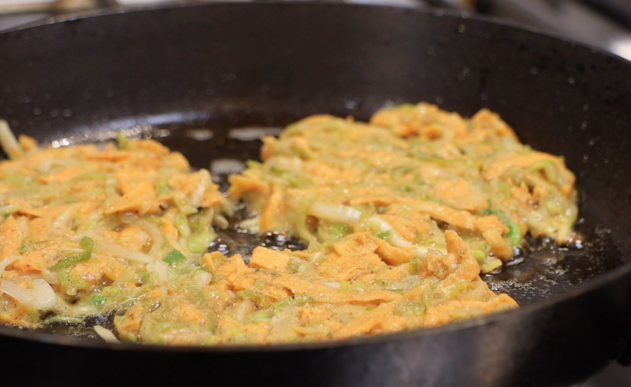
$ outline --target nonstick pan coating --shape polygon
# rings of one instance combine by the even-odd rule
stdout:
[[[247,126],[281,126],[306,115],[323,112],[366,119],[377,109],[389,103],[429,101],[469,117],[483,106],[500,113],[516,130],[522,140],[538,149],[564,155],[570,168],[577,172],[583,220],[577,227],[588,236],[588,249],[555,255],[539,251],[500,275],[486,278],[496,289],[509,291],[525,306],[519,310],[434,329],[337,343],[257,348],[176,348],[124,345],[117,348],[97,342],[4,328],[0,330],[2,350],[17,354],[12,366],[2,365],[4,380],[65,385],[102,384],[178,384],[198,382],[239,385],[269,381],[279,385],[421,385],[444,386],[564,385],[582,380],[616,356],[630,304],[629,266],[631,205],[624,175],[631,163],[626,155],[631,109],[631,66],[622,60],[574,44],[513,27],[465,18],[403,9],[324,4],[220,4],[107,15],[67,21],[0,34],[0,110],[16,132],[32,135],[42,141],[82,141],[98,138],[103,132],[147,124],[172,130],[164,143],[185,153],[197,167],[206,167],[212,158],[254,158],[256,144],[230,140],[226,129]],[[185,136],[185,128],[212,128],[215,138],[203,143]]]

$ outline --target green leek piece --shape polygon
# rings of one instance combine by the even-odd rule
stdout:
[[[198,212],[198,210],[190,204],[189,200],[183,192],[179,191],[171,191],[171,195],[174,202],[180,211],[181,212],[186,215],[190,215]]]
[[[233,339],[238,339],[244,336],[244,331],[238,328],[230,328],[229,331],[230,337],[235,338]]]
[[[10,205],[0,206],[0,215],[6,216],[11,215],[17,212],[18,210],[19,209],[17,205],[11,204]]]
[[[307,241],[311,240],[313,236],[307,227],[308,210],[316,199],[315,193],[311,192],[301,198],[298,203],[296,214],[296,227],[299,235],[302,239]]]
[[[135,343],[139,342],[138,341],[138,338],[133,333],[129,333],[129,334],[125,336],[125,340]]]
[[[68,286],[65,287],[66,291],[67,294],[71,295],[75,295],[78,289],[81,289],[85,288],[86,284],[85,280],[79,275],[76,273],[69,273],[68,276]]]
[[[261,309],[251,314],[248,319],[250,321],[253,323],[259,323],[265,321],[269,321],[273,316],[273,311],[270,309]]]
[[[410,265],[411,271],[412,274],[417,275],[419,272],[419,261],[418,257],[414,256],[410,261]]]
[[[84,252],[61,260],[57,263],[51,267],[51,270],[57,271],[68,267],[76,264],[82,261],[85,261],[91,258],[92,251],[94,246],[93,240],[88,237],[83,237],[80,242],[80,246],[85,250]]]
[[[338,240],[344,237],[346,228],[344,224],[335,224],[330,227],[329,232],[332,237],[336,240]]]
[[[469,288],[470,283],[468,282],[460,282],[455,284],[444,287],[441,289],[445,296],[450,300],[457,296],[467,289]]]
[[[90,256],[94,246],[94,242],[91,238],[87,237],[83,237],[80,242],[80,246],[86,250],[89,254]]]
[[[3,182],[4,180],[4,182],[14,186],[22,186],[30,183],[34,180],[31,177],[19,174],[11,173],[13,172],[9,172],[4,175]]]
[[[301,265],[301,262],[300,262],[296,260],[291,260],[287,266],[287,269],[289,273],[294,274],[298,272]]]
[[[244,289],[245,290],[241,290],[237,291],[237,296],[244,299],[250,299],[254,301],[264,301],[266,297],[263,295],[250,290]]]
[[[295,173],[288,172],[276,167],[271,167],[270,170],[272,172],[279,175],[282,179],[289,183],[290,186],[298,188],[303,188],[313,184],[311,180],[305,177],[299,175]]]
[[[485,251],[472,249],[471,251],[475,259],[479,262],[481,262],[485,260],[486,258],[486,253],[484,252]]]
[[[288,297],[282,299],[273,303],[269,308],[261,309],[251,314],[248,320],[255,323],[270,320],[276,312],[281,310],[286,307],[293,305],[300,306],[309,303],[313,301],[310,297],[298,294]],[[264,301],[264,296],[258,294],[250,291],[243,290],[236,293],[242,298],[246,298],[255,299],[262,296]],[[250,292],[248,293],[244,293],[238,294],[241,292]]]
[[[38,310],[32,307],[26,306],[26,312],[29,317],[33,322],[38,323],[41,321],[40,315]]]
[[[26,254],[33,251],[38,249],[41,245],[47,243],[47,241],[41,241],[29,243],[25,240],[26,243],[20,247],[18,251],[22,254]]]
[[[62,288],[67,289],[69,285],[69,282],[67,272],[64,270],[60,270],[58,273],[58,277],[60,284]]]
[[[517,223],[513,222],[512,222],[507,226],[509,227],[509,231],[506,235],[506,236],[510,241],[512,246],[516,246],[520,244],[521,240],[521,229]]]
[[[387,230],[382,232],[381,232],[376,235],[378,238],[386,240],[392,237],[393,235],[393,234],[392,230]]]
[[[61,323],[70,324],[81,324],[83,323],[83,319],[78,317],[64,316],[57,315],[59,316],[54,316],[49,318],[44,321],[45,324]]]
[[[129,144],[129,140],[122,131],[118,131],[116,137],[116,139],[118,143],[118,147],[119,149],[123,149],[127,148]]]
[[[502,261],[497,258],[488,258],[484,260],[484,261],[480,263],[480,267],[483,272],[488,273],[493,271],[501,267],[502,265]]]
[[[403,166],[397,166],[390,169],[389,173],[392,177],[396,179],[400,179],[404,178],[407,174],[412,174],[414,178],[413,181],[417,184],[422,184],[423,180],[417,167],[411,166],[401,165]]]
[[[548,180],[553,183],[558,183],[558,177],[557,166],[553,160],[542,160],[537,162],[536,162],[529,166],[528,171],[539,171],[543,170],[544,173]]]
[[[169,191],[168,182],[166,179],[158,179],[155,183],[158,196],[159,197],[161,197],[167,195]]]
[[[258,161],[254,160],[247,160],[246,162],[246,166],[249,168],[254,168],[259,166],[262,164]]]
[[[186,258],[179,250],[175,249],[172,249],[162,260],[172,266],[177,262],[183,260],[187,259]]]
[[[97,180],[104,180],[107,178],[107,174],[103,172],[93,171],[89,172],[86,172],[79,175],[75,177],[70,181],[75,182],[82,181]]]
[[[191,232],[191,229],[188,222],[187,216],[182,213],[178,213],[175,217],[174,220],[174,224],[176,228],[177,228],[180,235],[186,238],[190,236]]]
[[[143,284],[149,283],[151,276],[151,272],[147,271],[143,271],[138,273],[139,279],[140,277],[140,282]]]
[[[205,208],[198,213],[193,215],[188,218],[189,228],[190,226],[191,231],[196,232],[200,232],[207,231],[211,227],[213,218],[215,213],[213,208]]]
[[[88,302],[88,305],[97,306],[103,306],[107,298],[106,296],[98,294],[94,294],[90,299]]]
[[[415,301],[409,303],[401,304],[395,307],[394,312],[397,315],[406,315],[421,316],[425,313],[426,307],[425,303],[422,301]]]
[[[279,310],[289,305],[301,305],[306,304],[312,302],[311,298],[307,296],[298,294],[292,296],[284,298],[272,304],[271,307],[275,310]]]
[[[516,246],[520,244],[521,240],[521,229],[519,225],[511,218],[505,213],[501,210],[494,210],[488,209],[484,210],[484,215],[487,216],[495,215],[509,228],[509,232],[504,235],[510,240],[511,246]]]
[[[189,237],[187,247],[190,252],[199,254],[204,253],[208,250],[208,248],[211,243],[216,237],[216,235],[213,229],[209,229],[196,235]]]
[[[562,213],[562,208],[555,202],[551,199],[549,199],[545,201],[545,206],[549,213],[553,216],[554,216],[558,215]]]
[[[498,190],[502,193],[507,197],[511,195],[510,194],[511,186],[503,182],[499,182],[498,185]]]

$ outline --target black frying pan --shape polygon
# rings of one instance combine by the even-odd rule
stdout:
[[[587,249],[551,252],[534,240],[524,261],[486,279],[494,288],[507,291],[522,303],[521,309],[433,329],[329,343],[259,347],[173,348],[126,344],[114,346],[96,340],[0,327],[0,378],[2,385],[188,385],[193,383],[218,385],[381,386],[563,386],[583,380],[614,359],[627,360],[625,328],[631,309],[631,239],[631,192],[627,184],[631,161],[627,151],[631,118],[631,65],[623,60],[561,40],[509,26],[459,17],[404,9],[306,3],[300,4],[220,4],[115,14],[56,22],[0,34],[0,111],[16,132],[29,134],[44,142],[64,138],[74,142],[97,138],[104,131],[149,124],[172,129],[173,136],[162,139],[166,144],[184,152],[196,166],[206,167],[211,158],[253,158],[257,144],[229,139],[227,128],[252,125],[279,126],[309,114],[325,112],[364,119],[386,103],[428,101],[469,116],[484,106],[498,112],[515,128],[521,139],[538,149],[564,155],[570,168],[577,172],[583,220],[577,227],[587,235]],[[216,137],[203,143],[185,137],[187,126],[212,128]]]

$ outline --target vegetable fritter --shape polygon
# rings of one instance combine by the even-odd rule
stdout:
[[[137,302],[154,282],[168,277],[168,260],[175,254],[185,260],[199,261],[216,235],[211,222],[227,223],[222,215],[230,213],[231,205],[212,182],[209,172],[203,169],[191,174],[189,163],[179,152],[172,152],[154,140],[121,141],[118,147],[109,142],[101,149],[93,144],[59,148],[41,148],[30,138],[22,136],[9,153],[14,160],[0,162],[0,212],[5,216],[0,228],[0,322],[16,326],[33,327],[56,321],[79,322],[87,316],[123,310]]]
[[[572,238],[572,228],[577,216],[577,196],[574,187],[575,176],[566,168],[562,158],[534,150],[520,143],[511,128],[494,113],[483,110],[470,119],[440,110],[435,106],[421,103],[415,106],[407,105],[381,110],[366,124],[324,115],[309,117],[288,127],[279,138],[266,137],[261,153],[263,163],[251,162],[247,170],[231,179],[230,195],[245,201],[257,216],[243,225],[257,231],[276,231],[297,236],[306,241],[315,240],[326,243],[354,232],[368,232],[387,241],[392,246],[392,254],[384,259],[388,264],[397,265],[425,255],[431,249],[445,252],[444,230],[454,229],[470,246],[484,273],[492,272],[514,256],[514,249],[521,244],[526,233],[536,236],[549,236],[564,244]]]
[[[102,326],[94,328],[104,339],[175,345],[258,344],[332,340],[434,326],[518,307],[508,294],[494,294],[479,275],[497,270],[516,253],[526,234],[549,237],[562,244],[574,239],[572,228],[577,216],[575,178],[560,157],[536,151],[519,142],[512,129],[495,114],[483,109],[469,120],[424,103],[392,107],[377,112],[367,124],[320,114],[289,125],[278,138],[265,137],[260,161],[249,161],[247,170],[231,176],[228,198],[218,190],[207,170],[192,172],[186,158],[151,140],[130,140],[119,135],[118,147],[112,143],[41,149],[32,138],[21,136],[19,143],[0,121],[0,143],[12,160],[0,162],[0,249],[0,323],[23,327],[36,327],[55,322],[80,323],[88,316],[113,314],[116,337]],[[216,237],[215,228],[227,228],[237,202],[244,202],[250,215],[238,227],[257,233],[272,232],[299,238],[309,247],[303,251],[278,250],[259,246],[247,257],[208,253],[208,246]]]
[[[239,255],[228,258],[217,252],[204,255],[201,269],[192,267],[184,262],[174,265],[175,278],[146,295],[144,299],[115,320],[116,328],[121,337],[128,340],[152,343],[185,345],[200,344],[267,344],[285,342],[337,340],[360,335],[384,333],[434,326],[516,307],[516,302],[506,294],[495,295],[479,277],[479,266],[468,247],[453,230],[445,231],[447,254],[432,250],[422,258],[395,266],[386,264],[387,248],[385,242],[367,232],[350,234],[327,247],[319,245],[304,251],[278,251],[258,246],[253,252],[248,266]]]

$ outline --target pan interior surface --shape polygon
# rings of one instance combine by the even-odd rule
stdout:
[[[623,264],[621,257],[607,231],[596,215],[589,212],[589,205],[582,204],[580,219],[575,229],[584,236],[584,242],[568,246],[558,246],[552,239],[528,237],[517,256],[499,271],[481,276],[494,291],[508,293],[522,306],[535,303],[563,293],[599,275],[610,271]],[[225,192],[229,186],[227,177],[244,169],[247,160],[258,160],[261,144],[260,135],[277,135],[282,128],[300,118],[266,113],[259,114],[243,111],[206,121],[186,122],[163,125],[159,127],[143,126],[122,129],[123,133],[129,133],[132,137],[156,139],[171,149],[181,151],[195,169],[204,168],[210,169],[214,179]],[[243,206],[231,221],[231,226],[225,230],[216,228],[219,238],[212,243],[209,251],[219,251],[228,256],[240,253],[247,261],[256,245],[280,249],[304,249],[307,245],[296,239],[289,239],[282,235],[271,233],[264,235],[245,233],[237,225],[248,214]],[[113,314],[88,318],[83,324],[75,325],[57,323],[37,330],[41,332],[97,339],[98,335],[91,329],[92,325],[101,325],[113,330]],[[97,131],[78,138],[58,138],[52,142],[66,144],[89,142],[100,142],[114,133],[105,131]]]
[[[278,128],[312,113],[327,113],[365,120],[378,108],[395,103],[427,101],[469,117],[484,106],[500,114],[516,131],[521,140],[537,149],[564,156],[568,165],[577,175],[582,217],[576,228],[587,237],[583,249],[562,249],[532,239],[523,256],[499,274],[483,276],[494,290],[509,292],[522,305],[552,298],[626,263],[631,246],[625,232],[631,227],[631,205],[629,192],[620,186],[621,172],[631,167],[626,151],[631,101],[631,66],[618,59],[567,42],[515,28],[472,19],[390,8],[314,5],[251,4],[177,8],[107,15],[24,29],[0,35],[0,106],[13,129],[44,142],[57,141],[62,144],[102,139],[105,132],[141,127],[140,133],[155,136],[167,146],[182,151],[195,167],[208,167],[214,159],[243,161],[258,158],[259,141],[230,137],[236,128]],[[225,235],[213,248],[239,251],[233,235]],[[289,243],[272,236],[264,243]],[[329,14],[310,18],[316,8]],[[52,331],[67,330],[63,325]]]

